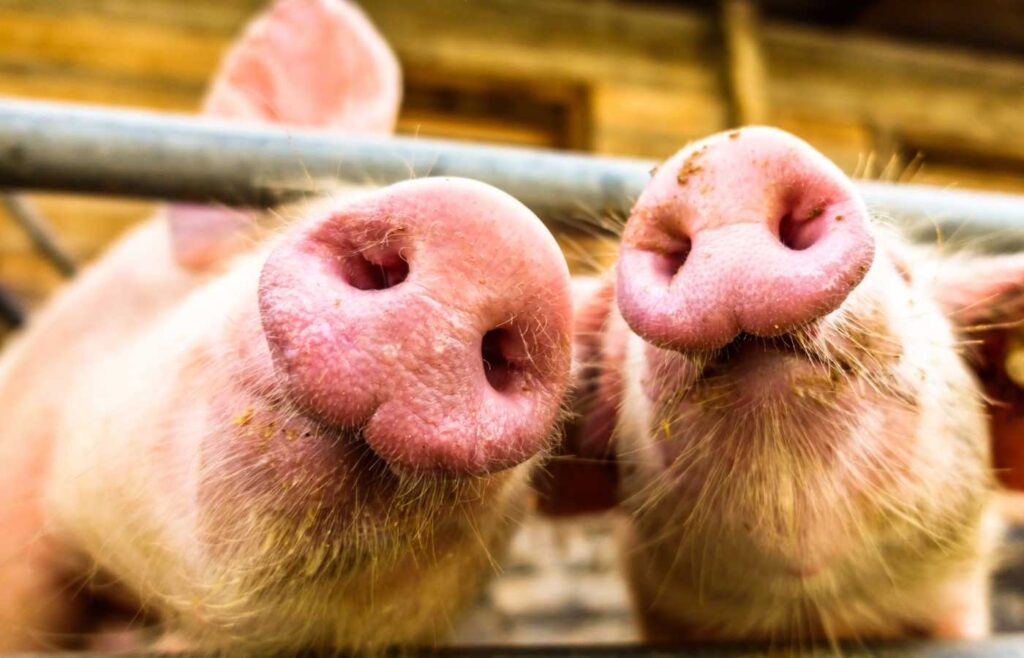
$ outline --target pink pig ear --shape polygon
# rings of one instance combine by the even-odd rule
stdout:
[[[401,98],[401,75],[397,59],[384,39],[361,11],[345,0],[278,0],[269,11],[251,22],[242,38],[228,54],[204,104],[204,114],[250,121],[336,129],[345,132],[386,134],[393,131]]]
[[[1024,254],[971,257],[960,259],[951,259],[940,264],[935,276],[935,294],[952,321],[962,331],[977,332],[989,328],[994,330],[1024,328]]]
[[[367,134],[386,134],[394,131],[401,95],[401,73],[397,59],[381,35],[359,9],[345,0],[278,0],[269,10],[252,21],[239,41],[228,52],[204,102],[202,115],[251,123],[268,123]],[[178,262],[187,267],[200,270],[244,246],[244,231],[252,222],[247,213],[221,208],[176,204],[168,209],[173,243]]]
[[[973,345],[967,359],[973,365],[990,401],[989,411],[992,434],[993,464],[999,481],[1008,488],[1024,492],[1024,388],[1019,373],[1012,376],[1007,367],[1009,355],[1024,348],[1024,254],[970,258],[962,261],[952,260],[941,264],[935,278],[936,296],[965,341]]]

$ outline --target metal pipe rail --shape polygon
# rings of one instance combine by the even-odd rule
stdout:
[[[27,101],[0,100],[0,188],[96,193],[249,206],[268,206],[329,190],[333,182],[384,184],[426,175],[462,176],[487,182],[517,197],[557,230],[611,231],[607,217],[623,219],[648,180],[655,162],[628,158],[598,157],[537,149],[479,145],[412,137],[379,138],[268,126],[245,126],[184,116]],[[872,210],[892,217],[915,238],[993,239],[1001,250],[1024,248],[1024,196],[875,182],[857,183]]]
[[[12,329],[17,329],[24,325],[25,319],[25,311],[15,298],[5,288],[0,288],[0,321]],[[0,334],[2,334],[2,328],[0,328]]]
[[[0,193],[0,206],[22,230],[39,253],[65,277],[73,277],[77,271],[77,267],[72,256],[63,248],[49,224],[21,195]]]

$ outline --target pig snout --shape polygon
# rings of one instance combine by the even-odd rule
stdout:
[[[336,427],[355,429],[373,451],[393,467],[464,475],[490,472],[519,464],[543,449],[555,423],[568,383],[571,353],[571,306],[568,269],[552,236],[529,210],[507,195],[488,186],[467,180],[442,178],[411,181],[381,190],[320,218],[288,238],[271,253],[260,275],[259,304],[262,326],[288,395],[309,413]]]
[[[633,209],[625,230],[617,270],[618,305],[625,320],[636,333],[657,346],[679,350],[711,349],[724,346],[741,333],[767,337],[789,332],[837,309],[868,272],[874,256],[874,243],[867,226],[867,211],[841,170],[798,138],[775,129],[754,127],[718,135],[685,148],[661,166]]]

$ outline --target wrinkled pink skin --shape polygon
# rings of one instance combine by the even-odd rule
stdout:
[[[627,225],[617,265],[617,299],[621,311],[633,329],[657,346],[685,351],[723,347],[742,331],[761,336],[781,335],[837,308],[871,266],[875,248],[864,221],[867,212],[843,174],[823,156],[781,133],[758,129],[710,138],[668,160],[641,195]]]
[[[716,640],[801,641],[811,639],[903,637],[917,635],[976,637],[988,632],[987,579],[999,528],[993,509],[987,419],[981,394],[949,319],[971,305],[1003,303],[1006,295],[976,295],[966,304],[957,291],[971,285],[971,269],[909,258],[896,239],[873,230],[863,205],[839,170],[800,140],[771,128],[746,128],[692,144],[660,167],[635,207],[625,229],[615,278],[605,278],[605,317],[591,309],[577,320],[578,350],[592,361],[578,406],[585,420],[568,434],[584,457],[614,456],[618,464],[619,498],[632,519],[624,557],[643,630],[651,641]],[[1014,289],[1019,292],[1024,273],[1020,258],[1012,260]]]
[[[8,502],[0,512],[0,650],[137,648],[155,639],[164,648],[232,649],[371,648],[393,643],[440,642],[489,571],[525,505],[528,466],[550,441],[569,377],[572,320],[568,270],[553,238],[525,206],[491,187],[462,179],[422,179],[374,191],[343,191],[281,213],[289,220],[280,231],[256,230],[249,215],[179,206],[156,218],[131,233],[58,295],[0,360],[0,482]],[[255,22],[231,55],[207,105],[246,118],[245,91],[276,108],[268,119],[364,130],[391,126],[397,107],[394,58],[359,11],[336,0],[282,0]],[[331,66],[309,61],[310,52],[354,58],[376,85],[333,80]],[[271,85],[251,67],[277,61],[288,75]],[[156,632],[133,631],[144,619],[160,622]],[[295,29],[305,38],[318,41],[293,49]],[[205,232],[193,212],[213,222]]]

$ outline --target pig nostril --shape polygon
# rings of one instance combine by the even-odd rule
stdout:
[[[515,335],[504,329],[492,329],[485,334],[482,340],[481,354],[485,376],[492,387],[498,391],[505,391],[511,386],[517,371],[513,358],[515,352],[519,351],[521,340]]]
[[[654,255],[654,268],[667,279],[672,279],[684,264],[688,256],[691,249],[691,243],[687,240],[676,249],[666,252],[656,252]]]
[[[344,258],[343,270],[346,281],[352,286],[361,290],[382,290],[393,287],[401,283],[407,278],[409,271],[409,264],[398,250],[387,246],[383,246],[350,254]]]
[[[814,206],[803,219],[795,217],[793,212],[789,212],[780,220],[778,229],[780,242],[790,249],[797,251],[809,248],[821,238],[826,228],[824,206]]]

